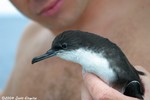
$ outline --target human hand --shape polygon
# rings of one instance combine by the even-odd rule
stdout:
[[[89,73],[85,73],[83,77],[84,83],[84,84],[81,91],[81,99],[84,100],[138,100],[137,98],[133,98],[133,97],[126,96],[114,89],[110,87],[105,83],[97,77],[94,75]],[[146,70],[139,66],[135,67],[140,71],[144,72],[147,75],[143,76],[140,76],[141,79],[144,85],[145,89],[145,91],[144,100],[149,100],[150,96],[149,93],[150,95],[150,84],[149,86],[150,80],[150,73],[146,71]]]

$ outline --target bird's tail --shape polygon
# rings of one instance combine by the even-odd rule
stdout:
[[[145,73],[141,71],[136,70],[139,75],[145,75]]]

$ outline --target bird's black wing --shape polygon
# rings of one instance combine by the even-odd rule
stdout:
[[[124,88],[125,92],[124,93],[125,95],[135,97],[141,99],[144,94],[144,88],[139,76],[140,75],[144,75],[144,73],[136,70],[128,60],[124,53],[122,51],[117,45],[113,43],[108,41],[106,45],[105,46],[104,56],[109,60],[111,68],[116,72],[116,74],[117,80],[113,83],[116,85],[120,87],[120,88]]]

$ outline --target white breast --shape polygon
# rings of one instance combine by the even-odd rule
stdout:
[[[111,68],[109,66],[109,61],[108,63],[107,59],[104,58],[102,54],[97,54],[89,50],[87,50],[80,48],[80,49],[69,51],[65,51],[61,53],[60,52],[57,56],[63,59],[77,63],[79,63],[82,67],[84,71],[90,72],[95,74],[99,77],[104,81],[109,84],[115,80],[115,74]]]

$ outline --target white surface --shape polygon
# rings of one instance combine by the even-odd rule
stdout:
[[[10,0],[0,0],[0,16],[5,15],[5,16],[10,15],[20,15],[20,14],[16,9],[11,3]]]

